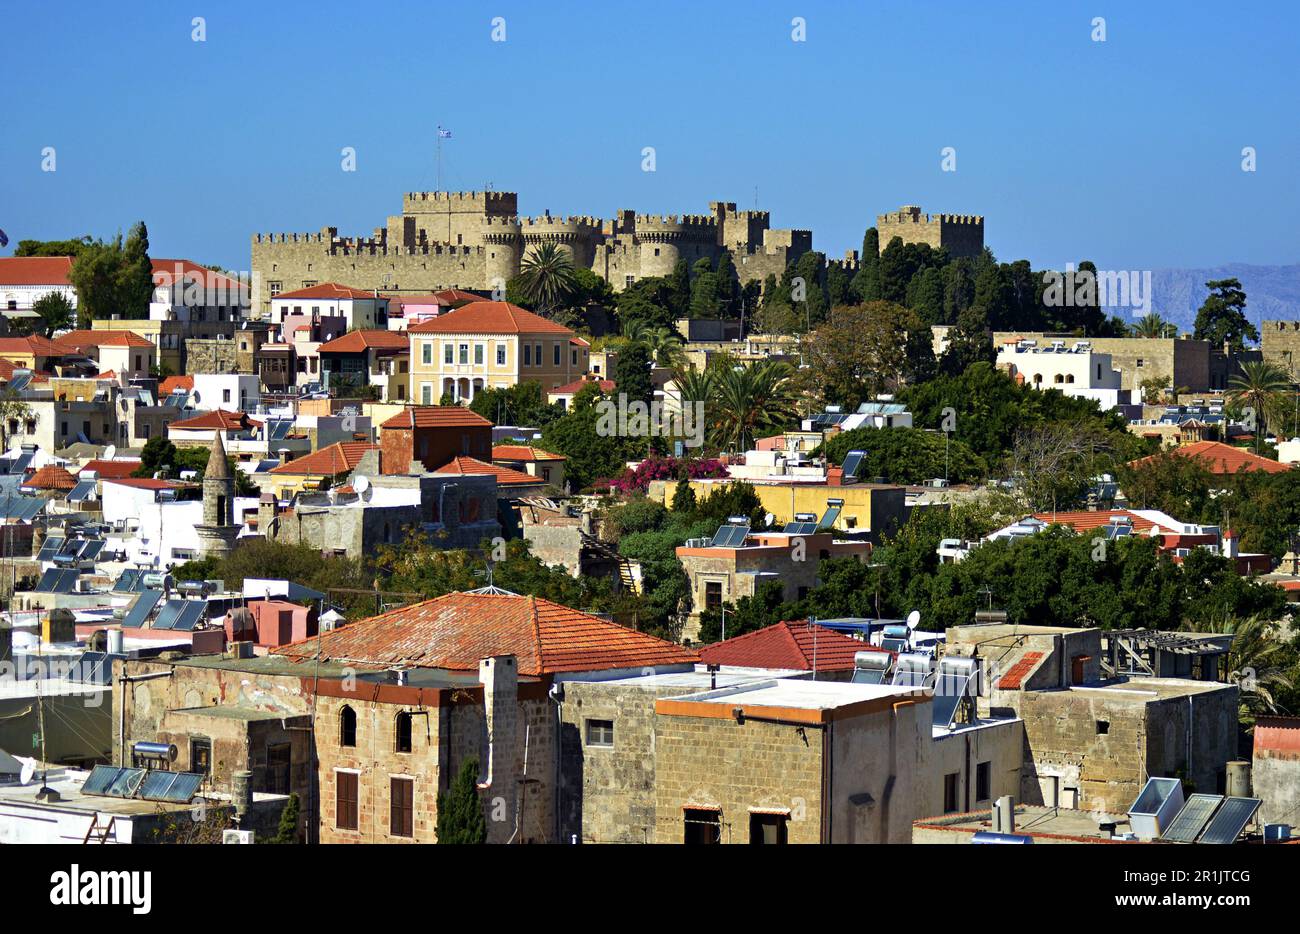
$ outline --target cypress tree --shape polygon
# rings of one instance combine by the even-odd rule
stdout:
[[[487,841],[486,821],[477,786],[478,760],[472,758],[465,761],[451,787],[447,792],[438,796],[438,812],[436,830],[438,844],[481,844]]]

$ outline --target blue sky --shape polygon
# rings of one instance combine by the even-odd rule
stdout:
[[[711,199],[768,209],[774,226],[812,228],[815,247],[835,257],[856,246],[876,214],[910,202],[936,212],[985,214],[987,242],[1003,261],[1026,257],[1041,267],[1089,257],[1105,269],[1299,262],[1300,72],[1295,68],[1300,3],[1225,4],[1092,2],[647,3],[217,2],[54,5],[0,0],[6,43],[0,99],[0,224],[12,241],[110,234],[144,218],[154,253],[247,269],[250,233],[339,229],[364,235],[399,211],[402,191],[435,188],[435,125],[453,129],[443,157],[445,188],[517,190],[522,213],[702,213]],[[941,148],[956,148],[957,172],[940,171]],[[358,171],[342,172],[340,150],[355,147]],[[1245,145],[1257,149],[1258,171],[1240,170]],[[206,42],[191,41],[193,16],[206,17]],[[505,17],[506,42],[492,42],[491,19]],[[55,147],[57,171],[41,172],[43,148]],[[795,16],[805,19],[807,42],[790,41]],[[656,149],[656,172],[640,170],[645,146]],[[1096,16],[1105,17],[1107,42],[1090,40]]]

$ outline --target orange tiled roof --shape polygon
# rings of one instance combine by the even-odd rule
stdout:
[[[105,478],[103,482],[134,488],[151,490],[178,489],[195,486],[195,484],[178,481],[148,477],[143,478],[131,477]]]
[[[0,284],[9,285],[68,285],[68,272],[72,265],[72,257],[9,257],[0,259]]]
[[[452,427],[490,427],[493,422],[462,406],[430,406],[409,406],[380,425],[381,429],[398,429]]]
[[[1144,533],[1156,527],[1156,523],[1127,510],[1078,510],[1034,514],[1034,518],[1050,524],[1058,524],[1069,527],[1076,531],[1104,528],[1115,518],[1127,517],[1130,521],[1134,533]]]
[[[1036,651],[1030,651],[1021,656],[999,680],[996,687],[1001,690],[1012,690],[1019,689],[1025,679],[1043,657],[1044,653]]]
[[[177,283],[199,282],[206,288],[222,288],[227,290],[248,289],[250,285],[186,259],[169,259],[153,258],[151,262],[152,276],[154,283],[159,286],[167,286]]]
[[[102,346],[154,348],[153,342],[133,332],[125,330],[89,330],[85,329],[71,331],[58,337],[54,343],[68,349],[68,352],[78,352],[88,347]]]
[[[1291,466],[1252,453],[1247,450],[1216,441],[1201,441],[1173,448],[1168,452],[1178,456],[1194,458],[1213,474],[1220,475],[1234,474],[1242,470],[1249,471],[1260,470],[1270,473],[1280,473],[1289,470]],[[1130,462],[1130,466],[1141,466],[1163,455],[1152,455]]]
[[[134,471],[140,468],[141,460],[115,460],[93,459],[82,466],[79,473],[84,474],[93,471],[99,479],[118,479],[130,477]]]
[[[585,386],[591,384],[597,385],[602,393],[609,393],[615,391],[616,383],[612,380],[603,379],[599,380],[578,380],[553,389],[548,390],[548,395],[575,394]]]
[[[564,326],[506,302],[492,301],[474,302],[411,326],[407,331],[419,334],[442,333],[501,334],[555,334],[572,337],[574,332]]]
[[[27,488],[39,490],[72,490],[78,482],[63,466],[48,464],[38,470],[21,485]]]
[[[280,475],[337,476],[354,470],[364,455],[369,451],[378,449],[378,445],[367,442],[336,442],[336,443],[273,468],[268,472]]]
[[[191,375],[173,375],[163,379],[159,385],[158,390],[159,396],[166,396],[177,390],[192,391],[194,387],[194,377]]]
[[[435,473],[477,476],[494,475],[497,479],[498,486],[513,486],[534,485],[544,482],[540,478],[508,468],[488,463],[466,456],[459,456],[433,471]]]
[[[872,648],[863,642],[822,626],[811,626],[801,621],[785,621],[700,649],[700,656],[705,663],[771,669],[814,670],[821,671],[853,670],[855,653]]]
[[[172,422],[168,429],[195,430],[213,430],[232,431],[243,430],[253,427],[260,427],[263,423],[253,419],[243,412],[233,412],[217,409],[186,419]]]
[[[322,283],[317,285],[289,292],[282,292],[275,296],[273,300],[296,299],[331,299],[340,300],[371,299],[375,298],[374,293],[335,283]]]
[[[563,461],[568,460],[566,456],[545,451],[530,445],[493,445],[491,458],[498,460],[525,462],[550,461]]]
[[[37,356],[62,356],[69,352],[44,336],[32,334],[19,337],[6,337],[0,338],[0,354],[12,353],[17,354],[31,354]]]
[[[700,657],[681,646],[537,597],[478,593],[452,593],[353,623],[310,639],[276,648],[275,653],[300,658],[313,657],[319,644],[322,659],[367,665],[405,665],[475,672],[482,658],[507,654],[516,655],[519,674],[537,676],[563,672],[638,669],[648,666],[694,664]]]
[[[404,333],[379,329],[364,329],[351,331],[323,344],[318,348],[318,352],[359,353],[367,349],[394,350],[404,351],[409,349],[409,340]]]

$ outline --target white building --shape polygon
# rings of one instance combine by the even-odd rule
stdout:
[[[334,283],[323,283],[301,289],[276,295],[271,298],[271,323],[281,326],[287,316],[317,320],[333,317],[342,317],[346,322],[346,330],[385,328],[389,299],[373,293]],[[284,334],[286,340],[292,335]]]
[[[201,556],[199,535],[195,527],[204,524],[202,499],[175,499],[181,491],[193,488],[175,482],[143,478],[111,479],[102,480],[101,502],[104,522],[116,530],[109,534],[110,550],[126,552],[126,564],[163,570]],[[236,497],[234,504],[234,520],[242,525],[245,512],[256,514],[258,500],[254,497]],[[248,533],[246,528],[241,530],[241,535]]]
[[[223,409],[229,411],[247,411],[257,408],[261,401],[260,380],[256,374],[197,374],[192,375],[193,385],[190,395],[190,404],[199,410]]]
[[[1062,340],[1055,340],[1046,346],[1039,346],[1034,339],[1009,340],[998,349],[997,366],[1005,370],[1015,379],[1040,390],[1055,389],[1070,397],[1094,399],[1104,410],[1129,402],[1130,391],[1121,389],[1121,372],[1113,367],[1111,355],[1093,350],[1089,341],[1077,341],[1070,344]]]
[[[63,294],[75,309],[77,302],[76,295],[67,278],[72,262],[71,257],[0,257],[0,310],[7,314],[18,312],[30,312],[35,302],[46,294],[55,293]]]

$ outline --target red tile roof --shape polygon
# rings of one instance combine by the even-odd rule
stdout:
[[[600,380],[578,380],[568,384],[548,390],[548,395],[575,394],[585,386],[591,384],[598,385],[602,393],[609,393],[614,391],[616,387],[615,381],[604,379]]]
[[[217,430],[230,431],[245,430],[251,427],[260,427],[262,422],[252,419],[244,412],[233,412],[217,409],[186,419],[172,422],[168,429],[195,430]]]
[[[1034,518],[1050,524],[1058,524],[1069,527],[1077,532],[1099,528],[1106,528],[1114,518],[1126,517],[1131,520],[1131,525],[1134,533],[1144,533],[1156,527],[1156,523],[1127,510],[1101,510],[1097,511],[1079,510],[1035,514]]]
[[[785,621],[700,649],[700,656],[705,663],[769,669],[814,670],[814,658],[816,671],[841,671],[853,669],[855,653],[873,649],[868,644],[822,626],[809,626],[806,621]]]
[[[141,460],[118,460],[92,459],[80,468],[79,474],[94,472],[99,479],[118,479],[130,477],[134,471],[140,468]]]
[[[393,304],[399,305],[442,306],[458,303],[478,302],[487,301],[483,296],[457,289],[448,289],[426,294],[403,294],[383,295]]]
[[[535,676],[564,672],[634,669],[658,665],[684,665],[699,662],[699,655],[680,646],[537,597],[478,593],[451,593],[323,633],[319,638],[321,657],[335,661],[366,665],[402,665],[476,672],[481,658],[509,654],[516,656],[519,674]],[[313,657],[319,641],[314,638],[273,649],[274,653],[301,658]]]
[[[504,467],[488,463],[466,456],[460,456],[436,469],[433,473],[467,475],[495,475],[498,486],[513,486],[536,485],[544,482],[541,478]]]
[[[158,392],[160,396],[166,396],[177,390],[192,391],[194,387],[194,377],[191,375],[173,375],[163,379],[159,385]]]
[[[153,342],[133,332],[124,330],[94,330],[84,329],[71,331],[58,337],[54,343],[68,349],[67,352],[83,352],[85,348],[99,346],[133,347],[154,348]]]
[[[199,282],[206,288],[219,288],[229,290],[248,290],[250,285],[186,259],[169,259],[153,258],[151,262],[153,282],[158,286],[169,286],[178,280],[182,283]]]
[[[38,470],[21,485],[25,488],[39,490],[72,490],[78,482],[63,466],[48,464]]]
[[[998,689],[1005,690],[1015,690],[1021,688],[1024,680],[1037,665],[1044,656],[1044,652],[1030,651],[1023,654],[1000,679],[997,684]]]
[[[1260,470],[1270,473],[1280,473],[1289,470],[1291,466],[1218,441],[1201,441],[1176,447],[1165,453],[1197,459],[1211,474],[1222,475],[1233,474],[1243,470],[1247,471]],[[1141,466],[1164,455],[1157,454],[1131,462],[1129,466]]]
[[[0,259],[0,284],[9,285],[68,285],[68,273],[72,264],[72,257],[9,257]]]
[[[31,354],[37,356],[63,356],[68,352],[53,341],[42,336],[33,334],[19,337],[6,337],[0,338],[0,354]]]
[[[370,291],[366,291],[335,283],[322,283],[317,285],[289,292],[282,292],[275,296],[273,300],[298,299],[331,299],[338,300],[375,299],[375,294]]]
[[[454,427],[490,427],[493,422],[462,406],[452,405],[450,406],[409,406],[381,424],[381,429],[396,429]]]
[[[506,302],[490,301],[474,302],[411,326],[407,331],[418,334],[443,333],[499,334],[556,334],[572,337],[574,332],[564,326]]]
[[[271,469],[269,473],[280,475],[336,476],[354,470],[367,451],[378,450],[378,445],[367,442],[338,442],[327,447],[295,459]]]
[[[368,349],[403,351],[409,350],[409,340],[404,333],[379,329],[354,330],[320,345],[318,353],[360,353]]]
[[[498,460],[518,462],[559,461],[567,461],[567,456],[548,452],[530,445],[494,445],[492,449],[492,457],[494,461]]]

